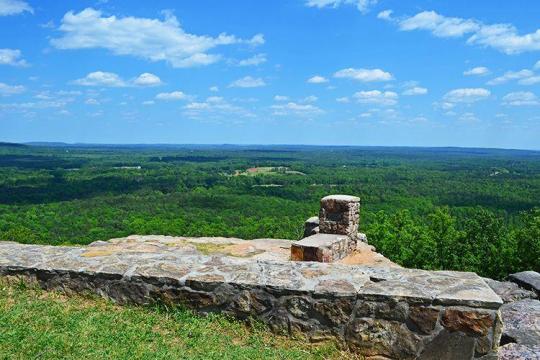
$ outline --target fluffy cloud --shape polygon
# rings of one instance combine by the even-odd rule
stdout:
[[[101,11],[89,8],[78,13],[71,11],[64,15],[59,30],[63,32],[63,37],[51,39],[51,44],[58,49],[79,49],[102,48],[106,49],[117,55],[130,55],[153,61],[166,61],[174,67],[189,67],[206,65],[214,63],[220,59],[220,54],[209,54],[208,51],[220,46],[238,44],[260,45],[264,43],[264,38],[260,33],[248,40],[240,39],[234,36],[223,33],[215,37],[190,34],[184,31],[176,17],[167,12],[164,20],[132,17],[102,16]]]
[[[209,89],[210,91],[215,92],[219,92],[219,87],[217,86],[211,86]]]
[[[463,72],[463,75],[468,76],[482,76],[486,75],[490,73],[489,69],[486,67],[480,66],[482,67],[475,67],[470,69]]]
[[[127,85],[117,74],[109,72],[97,71],[88,74],[83,78],[73,81],[74,84],[85,86],[95,86],[118,87],[122,87]]]
[[[363,69],[347,68],[337,71],[334,75],[334,77],[339,78],[347,78],[352,79],[363,82],[389,81],[394,79],[391,73],[384,71],[380,69]]]
[[[99,105],[100,103],[99,101],[93,98],[90,98],[85,101],[85,104],[90,105]]]
[[[153,74],[149,73],[143,73],[133,80],[133,84],[134,84],[138,86],[157,86],[162,84],[161,79],[157,76]]]
[[[157,94],[155,98],[158,100],[174,101],[179,100],[183,100],[188,98],[188,95],[187,95],[181,91],[172,91],[174,92],[165,93],[165,92]]]
[[[540,105],[540,101],[534,93],[530,92],[511,92],[504,96],[502,100],[504,105],[513,106],[531,106]]]
[[[277,95],[275,96],[274,97],[274,101],[288,101],[289,98],[287,96]]]
[[[307,0],[306,5],[310,7],[315,7],[319,8],[330,7],[336,8],[342,5],[355,5],[361,13],[367,13],[371,7],[377,4],[379,0]]]
[[[440,106],[444,109],[449,109],[459,103],[469,104],[477,102],[488,98],[492,94],[489,90],[482,88],[461,88],[452,90],[445,94],[443,98],[443,102]]]
[[[10,85],[3,83],[0,82],[0,96],[8,96],[17,94],[21,93],[25,91],[25,87],[21,85]]]
[[[188,117],[199,120],[216,119],[231,119],[231,117],[251,118],[256,116],[252,112],[242,107],[232,104],[223,98],[217,96],[213,96],[208,98],[203,102],[192,102],[184,106],[183,114]]]
[[[500,76],[491,80],[486,84],[491,85],[496,85],[503,84],[510,81],[515,80],[521,80],[532,77],[534,76],[534,72],[530,70],[526,69],[522,69],[524,70],[516,71],[510,71],[506,72],[503,76]]]
[[[134,86],[154,86],[161,85],[162,83],[159,77],[150,73],[142,73],[136,78],[130,81],[123,80],[120,76],[115,73],[109,72],[97,71],[88,74],[83,78],[73,81],[74,84],[85,86],[119,87]]]
[[[301,104],[294,102],[290,102],[282,104],[277,104],[270,107],[273,111],[273,115],[282,116],[302,116],[300,117],[308,116],[306,117],[317,115],[323,113],[323,110],[316,106],[311,104]]]
[[[236,80],[229,85],[229,87],[250,88],[261,87],[266,85],[266,84],[263,79],[259,78],[254,78],[250,76],[247,76]]]
[[[0,65],[22,66],[26,66],[28,65],[26,61],[20,57],[22,57],[21,51],[17,49],[0,49]]]
[[[14,15],[19,14],[25,12],[33,13],[33,9],[29,4],[24,1],[18,0],[0,0],[0,16]]]
[[[454,17],[447,17],[439,14],[434,11],[424,11],[410,17],[392,17],[392,12],[388,10],[379,14],[379,18],[396,23],[401,31],[405,31],[422,30],[429,31],[436,37],[449,38],[457,38],[468,36],[466,43],[470,44],[493,48],[507,54],[516,54],[529,51],[536,51],[540,50],[540,29],[527,34],[520,34],[514,25],[508,24],[485,24],[475,19],[469,19]]]
[[[328,81],[329,80],[324,77],[319,75],[315,75],[307,80],[308,83],[317,84],[325,83],[328,82]]]
[[[431,31],[436,37],[460,37],[464,35],[478,30],[480,26],[477,21],[473,20],[442,16],[433,11],[425,11],[399,21],[399,27],[402,31],[423,30]]]
[[[352,96],[357,102],[367,104],[373,104],[387,106],[396,105],[398,98],[398,94],[391,91],[386,91],[372,90],[370,91],[361,91],[357,92]]]
[[[424,95],[428,93],[428,89],[423,87],[415,86],[413,87],[412,87],[403,91],[401,95],[410,96]]]
[[[266,54],[258,54],[249,58],[239,61],[238,64],[240,66],[257,66],[266,62],[267,61]]]

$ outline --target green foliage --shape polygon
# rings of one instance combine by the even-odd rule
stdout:
[[[483,275],[500,278],[512,271],[540,268],[540,210],[532,210],[540,205],[540,152],[526,151],[464,149],[321,147],[150,146],[24,147],[0,146],[0,240],[47,244],[83,244],[131,234],[156,234],[198,236],[225,236],[245,238],[279,238],[298,239],[302,234],[303,220],[318,213],[320,197],[333,193],[355,194],[362,198],[361,228],[380,252],[398,263],[411,267],[476,271]],[[253,167],[289,170],[266,172],[251,176],[238,175]]]

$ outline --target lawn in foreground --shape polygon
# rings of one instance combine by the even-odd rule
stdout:
[[[198,316],[187,310],[162,306],[146,307],[125,306],[121,307],[102,299],[79,296],[68,296],[55,292],[48,292],[21,284],[8,284],[0,279],[0,359],[102,359],[106,358],[123,359],[258,359],[276,358],[281,359],[305,359],[352,358],[351,354],[340,352],[332,342],[316,346],[304,341],[270,334],[263,325],[248,326],[220,315]]]

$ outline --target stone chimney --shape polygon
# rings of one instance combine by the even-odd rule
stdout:
[[[322,198],[321,203],[318,222],[313,218],[308,219],[305,224],[305,238],[294,243],[291,248],[291,260],[298,261],[307,261],[332,262],[343,258],[352,252],[356,249],[358,240],[364,239],[358,232],[360,203],[360,199],[358,197],[346,195],[332,195]]]

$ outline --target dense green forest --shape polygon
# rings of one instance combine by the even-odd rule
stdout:
[[[333,192],[361,196],[361,230],[367,233],[370,243],[386,256],[407,267],[475,271],[482,275],[499,278],[518,270],[540,269],[540,152],[490,149],[434,148],[267,146],[176,146],[166,145],[144,146],[104,146],[49,144],[31,145],[0,144],[0,240],[45,244],[83,244],[131,234],[156,234],[202,236],[232,236],[250,239],[263,237],[296,239],[301,236],[304,220],[318,212],[320,198]]]

